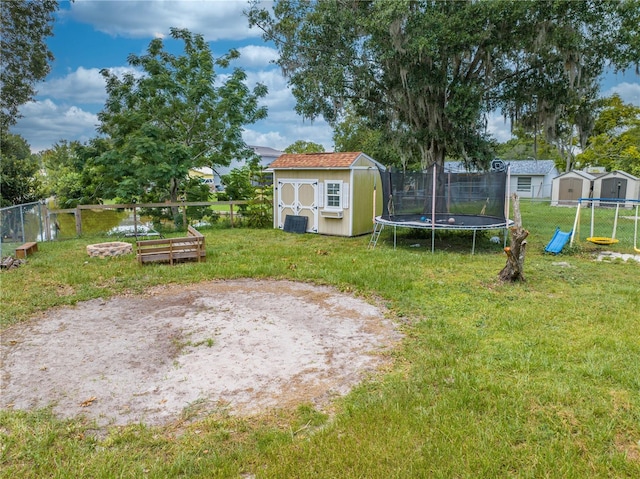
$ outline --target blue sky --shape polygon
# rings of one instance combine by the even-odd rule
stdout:
[[[77,0],[73,3],[61,1],[53,36],[47,42],[55,57],[51,72],[44,82],[38,85],[36,101],[24,105],[21,110],[23,116],[12,131],[25,137],[34,152],[49,148],[61,140],[77,140],[84,142],[96,136],[97,115],[106,100],[104,81],[98,72],[105,67],[117,72],[131,71],[126,58],[131,54],[143,54],[154,37],[168,37],[170,27],[186,28],[205,37],[210,43],[213,54],[217,57],[232,48],[240,50],[241,58],[234,64],[245,69],[250,87],[259,82],[268,86],[269,94],[262,100],[270,112],[267,119],[246,127],[243,137],[248,144],[283,149],[297,140],[304,140],[322,144],[328,152],[333,150],[332,131],[323,120],[305,121],[295,113],[295,101],[277,67],[272,63],[277,57],[277,50],[264,42],[257,29],[251,30],[242,12],[248,8],[247,0]],[[625,75],[610,75],[603,81],[602,94],[607,95],[617,92],[625,102],[640,106],[640,76],[630,72]],[[500,115],[490,118],[489,129],[500,142],[509,139],[509,126]]]

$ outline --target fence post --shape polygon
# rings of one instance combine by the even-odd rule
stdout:
[[[42,203],[41,208],[41,217],[42,217],[44,221],[44,225],[45,233],[44,238],[46,238],[46,241],[51,241],[50,220],[48,207],[47,207],[46,203]]]
[[[76,233],[79,238],[82,234],[82,223],[81,210],[79,206],[77,206],[75,210]]]
[[[138,239],[137,217],[136,204],[135,199],[134,198],[131,204],[132,206],[133,219],[134,223],[134,238],[136,242]]]
[[[186,232],[188,227],[187,218],[187,206],[186,206],[183,201],[183,226],[185,229]]]
[[[25,232],[24,221],[24,217],[23,208],[21,204],[19,208],[20,215],[20,219],[22,235],[22,240],[23,242],[27,241]]]
[[[233,217],[233,202],[231,202],[230,205],[230,227],[233,228],[233,222],[234,224]]]

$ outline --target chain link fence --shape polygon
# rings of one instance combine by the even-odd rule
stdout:
[[[13,254],[15,248],[26,242],[48,241],[52,239],[52,233],[46,206],[43,203],[37,202],[6,207],[0,209],[0,252],[2,257]]]
[[[142,238],[168,234],[175,231],[185,231],[188,225],[204,228],[222,223],[230,227],[239,226],[243,220],[243,210],[248,201],[217,201],[215,202],[191,202],[144,204],[90,205],[81,205],[72,209],[50,209],[43,203],[31,203],[2,208],[0,212],[0,226],[2,233],[0,248],[2,257],[14,254],[16,248],[26,242],[39,242],[70,239],[81,237]]]

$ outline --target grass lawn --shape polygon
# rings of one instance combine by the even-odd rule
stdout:
[[[633,262],[595,262],[592,253],[600,247],[582,243],[560,256],[542,254],[557,225],[567,232],[573,225],[575,210],[522,202],[523,226],[531,231],[525,265],[525,284],[501,284],[496,277],[506,262],[501,247],[480,236],[475,256],[470,254],[471,240],[469,236],[438,237],[435,254],[430,252],[430,240],[412,232],[400,233],[396,250],[391,233],[385,229],[375,250],[368,249],[369,236],[350,238],[288,234],[278,230],[207,229],[207,262],[175,266],[155,265],[140,267],[132,256],[103,259],[86,257],[85,245],[97,242],[94,237],[39,244],[39,252],[20,268],[0,273],[2,305],[0,331],[47,308],[110,295],[139,293],[152,285],[232,278],[281,278],[330,285],[363,297],[381,299],[406,336],[394,354],[394,366],[337,401],[330,415],[307,405],[258,417],[240,419],[218,413],[186,426],[156,428],[139,425],[111,429],[106,436],[95,437],[90,423],[81,420],[58,421],[47,411],[0,411],[0,477],[109,478],[198,478],[495,478],[499,477],[608,478],[640,478],[640,264]],[[628,244],[617,244],[617,251],[631,252]]]

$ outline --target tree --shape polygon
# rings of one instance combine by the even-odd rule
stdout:
[[[208,45],[201,35],[193,34],[187,30],[172,28],[171,37],[184,43],[184,56],[175,56],[165,51],[162,39],[153,39],[145,56],[132,55],[127,59],[130,65],[143,71],[142,76],[126,75],[120,78],[106,70],[101,72],[106,80],[108,97],[104,108],[98,115],[100,122],[99,131],[109,136],[112,142],[112,149],[102,154],[99,161],[107,168],[106,196],[129,200],[143,198],[148,201],[176,201],[187,194],[187,190],[194,191],[188,180],[188,172],[193,167],[228,165],[232,159],[246,159],[254,156],[253,151],[246,146],[241,136],[244,125],[252,123],[266,116],[266,108],[259,106],[257,101],[267,93],[266,87],[259,83],[252,91],[245,85],[246,75],[242,69],[234,68],[221,84],[215,70],[216,66],[225,69],[240,55],[234,50],[217,59],[213,58]],[[204,188],[199,192],[206,200],[209,192]]]
[[[36,156],[31,154],[29,146],[25,139],[18,135],[6,133],[0,136],[0,206],[4,207],[38,201],[44,197],[39,176],[40,165]]]
[[[95,139],[84,145],[76,141],[70,142],[62,141],[56,144],[52,148],[41,153],[42,161],[46,171],[45,184],[48,194],[55,197],[57,205],[62,208],[72,208],[80,204],[98,204],[102,202],[102,196],[104,189],[105,167],[98,164],[95,160],[103,152],[109,149],[109,142],[104,139]]]
[[[225,191],[218,194],[218,199],[223,201],[236,200],[245,200],[248,202],[238,206],[243,218],[246,218],[248,225],[254,227],[265,227],[271,225],[273,220],[273,188],[271,175],[266,173],[257,161],[251,161],[242,167],[231,170],[229,174],[222,177],[222,181],[225,185]]]
[[[555,147],[547,142],[543,134],[539,131],[533,134],[524,130],[522,127],[517,127],[512,132],[513,138],[504,143],[496,144],[494,148],[496,156],[502,159],[507,160],[544,159],[549,159],[554,160],[560,171],[564,166],[564,159]]]
[[[11,0],[0,2],[0,133],[5,132],[17,121],[19,107],[32,99],[36,93],[34,84],[44,79],[50,70],[50,62],[54,59],[44,40],[53,34],[53,13],[58,9],[58,2],[51,0]]]
[[[525,281],[524,272],[524,265],[527,242],[527,238],[529,234],[528,230],[523,228],[518,196],[514,192],[511,196],[514,214],[514,224],[509,228],[510,234],[510,246],[505,247],[504,250],[507,256],[507,260],[505,265],[498,275],[501,280],[505,282],[521,282]]]
[[[254,2],[248,13],[251,23],[263,29],[265,39],[276,43],[280,53],[278,63],[288,78],[297,101],[296,111],[310,119],[321,115],[332,125],[339,123],[346,107],[350,107],[382,132],[386,140],[405,155],[419,158],[421,168],[433,162],[442,164],[447,156],[458,157],[469,163],[486,163],[492,156],[490,140],[485,130],[485,114],[498,108],[514,121],[529,115],[543,120],[545,136],[555,137],[556,118],[562,117],[572,124],[589,122],[578,114],[584,111],[576,107],[585,95],[592,93],[597,78],[609,60],[623,69],[640,58],[638,0],[617,2],[527,1],[478,2],[474,1],[412,1],[408,0],[359,2],[335,0],[319,2],[280,0],[274,4],[273,13]]]
[[[325,151],[323,146],[319,144],[303,140],[299,140],[285,148],[284,153],[321,153]]]
[[[383,164],[388,165],[397,164],[398,154],[402,152],[394,151],[389,142],[385,138],[382,131],[369,123],[367,119],[357,115],[351,108],[347,108],[342,118],[334,127],[333,139],[336,151],[343,151],[350,152],[361,151]],[[407,155],[401,155],[399,160],[405,170],[411,158]]]
[[[625,104],[617,94],[608,98],[602,99],[598,108],[592,136],[588,138],[586,147],[582,153],[576,156],[576,160],[583,166],[604,166],[609,171],[622,170],[636,176],[640,176],[640,108],[629,104]]]

